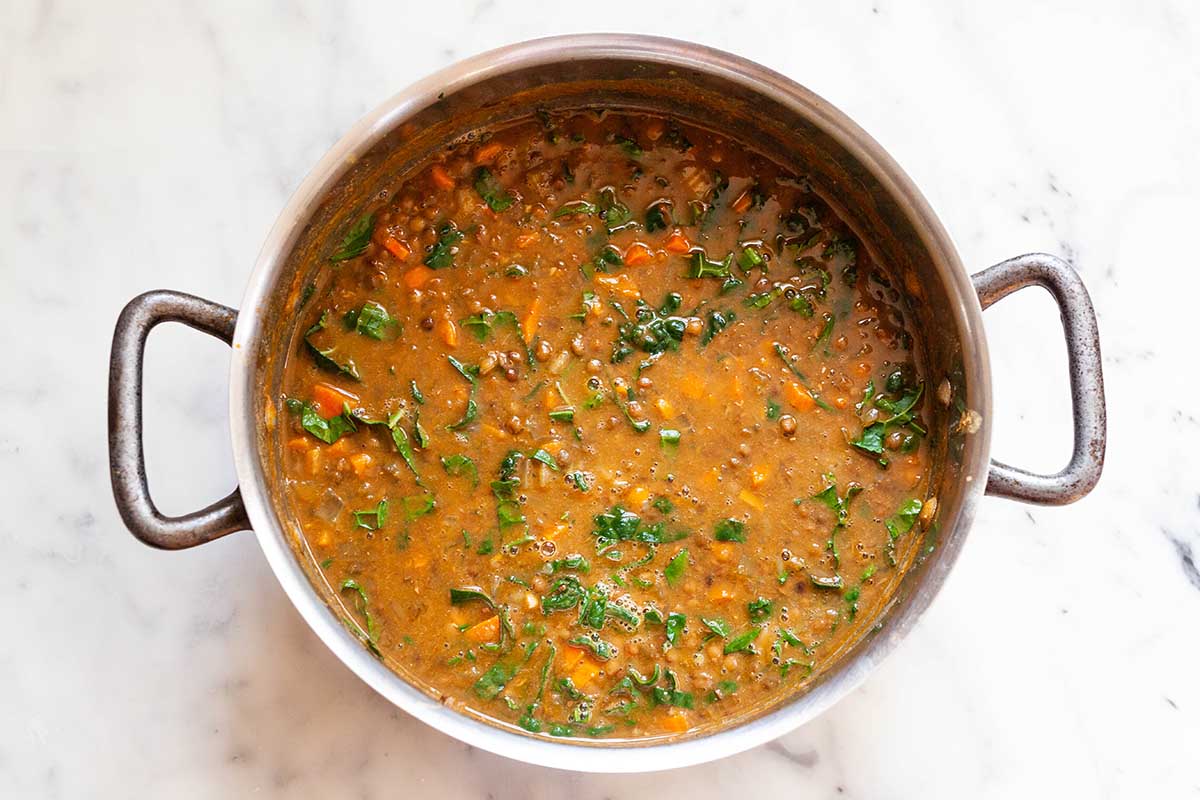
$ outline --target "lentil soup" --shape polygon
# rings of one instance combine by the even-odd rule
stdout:
[[[346,623],[379,658],[456,708],[545,737],[632,739],[672,736],[730,723],[802,691],[878,620],[936,512],[924,422],[925,382],[909,318],[890,274],[801,173],[716,132],[659,116],[585,111],[543,115],[464,137],[413,168],[328,246],[323,286],[302,301],[303,335],[284,368],[284,499],[319,570],[342,601]]]

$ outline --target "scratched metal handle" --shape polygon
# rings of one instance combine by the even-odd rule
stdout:
[[[1007,497],[1035,504],[1058,505],[1074,502],[1089,493],[1100,478],[1104,461],[1106,441],[1106,413],[1100,349],[1095,313],[1087,291],[1075,270],[1066,262],[1052,255],[1034,253],[1006,260],[971,277],[983,309],[1026,286],[1039,285],[1048,290],[1059,307],[1067,347],[1074,430],[1073,457],[1064,469],[1052,475],[1040,475],[992,460],[986,488],[987,494]]]
[[[116,324],[110,362],[109,393],[109,447],[111,478],[117,507],[128,529],[145,544],[162,549],[182,549],[205,543],[250,526],[239,490],[198,511],[177,517],[164,516],[156,507],[150,495],[146,476],[143,443],[142,401],[144,348],[149,332],[160,323],[169,321],[180,322],[231,344],[237,317],[236,310],[191,295],[170,291],[151,291],[134,298],[123,310]]]

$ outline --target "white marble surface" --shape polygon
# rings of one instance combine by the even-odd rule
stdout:
[[[896,3],[554,3],[538,15],[510,3],[379,4],[7,1],[0,10],[0,418],[0,796],[45,798],[307,796],[522,798],[801,797],[1194,797],[1200,794],[1200,572],[1200,384],[1196,344],[1200,192],[1200,7],[1187,2]],[[715,764],[654,776],[590,777],[533,768],[469,749],[386,706],[329,654],[293,612],[248,533],[187,553],[151,552],[124,531],[110,498],[105,447],[105,387],[110,329],[123,302],[147,288],[174,287],[235,305],[267,227],[304,174],[358,115],[406,84],[468,53],[548,33],[607,29],[666,33],[716,45],[767,63],[831,99],[880,140],[923,188],[974,269],[1030,249],[1060,253],[1078,264],[1100,313],[1111,425],[1108,470],[1096,493],[1076,506],[1046,510],[986,500],[957,570],[920,627],[865,686],[815,723],[763,748]],[[223,344],[168,327],[150,341],[147,386],[148,456],[154,491],[167,512],[187,511],[232,487]],[[1064,352],[1050,300],[1024,292],[986,313],[996,377],[996,455],[1031,468],[1056,469],[1068,450]]]

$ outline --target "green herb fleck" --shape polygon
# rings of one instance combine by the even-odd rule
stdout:
[[[371,531],[380,530],[386,523],[389,506],[388,500],[382,499],[374,509],[354,511],[350,512],[354,518],[355,526]]]
[[[613,645],[606,641],[597,637],[586,635],[579,635],[567,640],[569,644],[576,645],[588,649],[594,657],[601,661],[607,661],[612,659],[617,654],[617,650]]]
[[[760,596],[747,604],[747,609],[749,618],[752,623],[757,623],[762,622],[769,618],[773,611],[773,603],[769,600]]]
[[[369,244],[374,230],[375,219],[373,214],[365,214],[347,232],[337,250],[329,257],[332,262],[339,262],[355,258],[364,252]]]
[[[687,566],[688,558],[688,552],[685,547],[677,555],[673,557],[664,570],[664,575],[669,585],[674,586],[680,581]]]
[[[667,615],[665,623],[666,639],[672,646],[676,645],[686,626],[686,617],[683,613],[672,612]]]
[[[752,627],[746,631],[729,640],[724,647],[723,653],[727,655],[744,651],[750,648],[753,642],[757,639],[761,632],[762,627]]]
[[[717,522],[714,528],[714,538],[718,541],[743,543],[746,541],[745,534],[745,523],[731,518],[727,518]]]
[[[340,586],[342,591],[354,591],[358,597],[358,609],[362,614],[365,620],[368,643],[373,652],[378,653],[376,646],[378,639],[378,632],[375,621],[370,612],[368,595],[362,586],[353,578],[346,578]]]
[[[494,174],[487,167],[480,167],[475,171],[473,183],[476,191],[492,211],[497,213],[505,211],[515,202],[515,198],[508,192],[502,188]]]
[[[451,476],[457,477],[468,476],[474,489],[479,483],[478,471],[474,460],[464,454],[454,454],[447,457],[441,457],[440,461],[446,473]]]
[[[447,221],[438,228],[438,237],[425,259],[424,264],[430,268],[436,270],[453,266],[455,256],[458,251],[458,245],[466,237],[452,221]]]

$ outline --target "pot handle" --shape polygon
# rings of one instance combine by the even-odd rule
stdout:
[[[1015,291],[1037,284],[1048,290],[1059,307],[1067,348],[1073,417],[1074,441],[1072,457],[1064,469],[1052,475],[1039,475],[995,461],[991,462],[985,493],[1042,505],[1062,505],[1081,499],[1095,486],[1102,472],[1106,443],[1106,415],[1101,357],[1096,317],[1088,294],[1080,278],[1070,264],[1050,254],[1033,253],[1010,259],[971,276],[983,310]]]
[[[206,508],[178,517],[167,517],[158,510],[150,496],[145,469],[143,445],[142,401],[144,348],[149,332],[160,323],[170,321],[180,322],[231,344],[237,318],[237,310],[190,295],[172,291],[160,290],[145,293],[131,300],[120,314],[115,329],[110,361],[108,418],[110,470],[116,505],[127,527],[143,543],[157,548],[175,550],[202,544],[236,531],[249,529],[250,524],[238,489]]]

